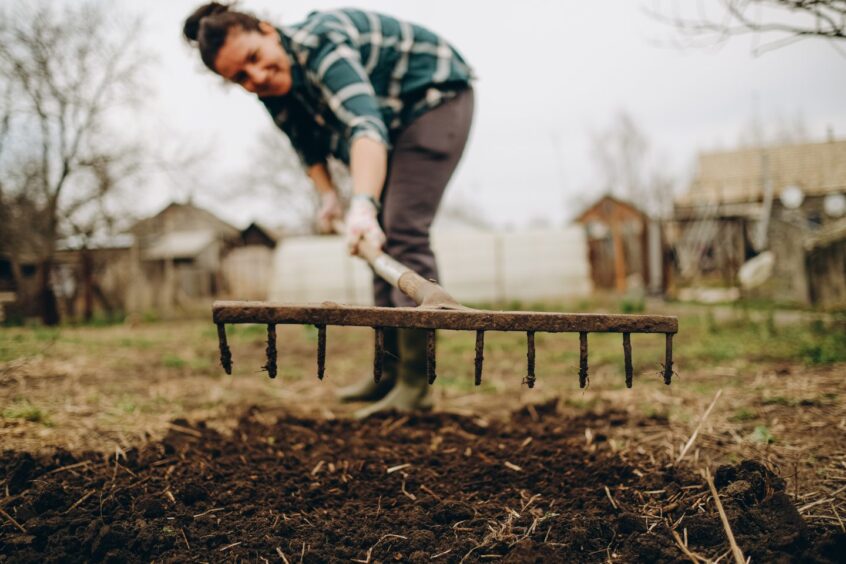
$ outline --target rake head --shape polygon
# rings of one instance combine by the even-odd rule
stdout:
[[[527,337],[527,372],[524,382],[531,389],[535,383],[535,332],[579,333],[580,366],[578,375],[581,389],[588,385],[588,333],[622,333],[626,386],[633,387],[633,366],[630,334],[635,333],[657,333],[665,335],[666,345],[662,374],[665,384],[669,385],[673,376],[672,339],[678,328],[678,318],[668,316],[587,314],[475,310],[454,303],[448,306],[434,307],[425,306],[388,308],[341,305],[330,302],[304,305],[241,301],[218,301],[213,304],[213,319],[218,329],[221,363],[227,374],[231,374],[232,358],[226,339],[225,324],[266,324],[268,332],[266,369],[270,378],[277,375],[276,324],[311,324],[318,328],[317,374],[320,379],[324,377],[327,325],[374,327],[375,334],[374,379],[378,382],[381,377],[384,351],[384,327],[427,329],[427,372],[430,385],[436,378],[435,329],[476,331],[475,360],[475,384],[480,386],[482,378],[485,331],[512,331],[525,332]]]

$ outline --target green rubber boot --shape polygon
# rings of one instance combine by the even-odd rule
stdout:
[[[387,327],[384,330],[384,343],[383,372],[379,383],[375,382],[373,376],[368,376],[350,385],[339,388],[335,393],[341,402],[373,402],[384,398],[396,383],[399,351],[397,328]]]
[[[429,410],[434,406],[426,370],[427,360],[426,355],[427,343],[425,330],[400,329],[398,335],[400,358],[398,366],[398,378],[396,384],[385,397],[373,404],[355,412],[354,416],[359,419],[365,418],[376,413],[393,410],[403,412],[422,410]]]

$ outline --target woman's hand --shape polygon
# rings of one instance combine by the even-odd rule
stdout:
[[[320,193],[320,205],[317,212],[316,221],[316,226],[319,233],[326,234],[330,234],[334,232],[333,223],[336,220],[341,220],[343,217],[343,211],[337,193],[333,190],[329,190]]]
[[[348,252],[352,255],[358,255],[358,244],[362,239],[380,249],[387,239],[378,223],[377,216],[378,211],[376,205],[370,197],[355,195],[352,200],[345,219],[345,236]]]
[[[360,136],[352,141],[350,153],[350,167],[354,193],[349,210],[345,218],[347,247],[351,255],[357,255],[359,241],[363,239],[380,249],[387,239],[377,221],[380,194],[385,181],[387,166],[387,148],[383,143],[366,136]]]

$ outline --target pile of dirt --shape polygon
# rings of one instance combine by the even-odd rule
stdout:
[[[315,562],[336,561],[477,561],[502,558],[508,561],[677,561],[685,558],[671,527],[695,554],[714,558],[727,550],[726,536],[703,479],[691,472],[653,467],[645,456],[615,452],[607,439],[610,426],[639,424],[618,413],[565,418],[550,404],[518,412],[508,421],[494,422],[448,414],[409,416],[389,415],[362,421],[282,418],[270,425],[265,415],[252,410],[244,415],[231,435],[223,435],[201,424],[174,421],[171,432],[161,441],[111,456],[57,452],[43,457],[6,451],[0,460],[6,495],[1,501],[0,562],[51,561],[171,561],[236,559]],[[739,545],[755,561],[836,561],[846,553],[846,535],[808,528],[785,493],[783,481],[759,463],[748,461],[716,471],[715,479]]]

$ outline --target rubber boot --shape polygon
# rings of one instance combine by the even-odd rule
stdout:
[[[393,410],[403,412],[432,409],[433,402],[426,372],[427,360],[427,343],[425,330],[399,329],[398,336],[400,356],[398,371],[398,379],[396,384],[384,398],[377,402],[355,412],[354,416],[359,419],[365,418],[378,412],[391,411]]]
[[[378,385],[374,380],[372,374],[350,385],[339,388],[335,393],[341,402],[374,402],[384,398],[396,383],[399,351],[397,328],[384,327],[384,345],[383,368],[382,376]]]

